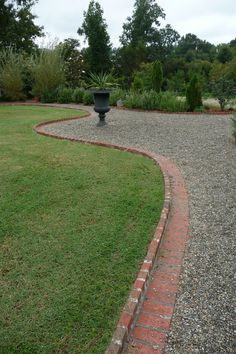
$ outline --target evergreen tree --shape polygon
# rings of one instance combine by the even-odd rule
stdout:
[[[187,87],[186,94],[186,98],[189,110],[189,111],[193,111],[198,107],[202,106],[202,96],[200,84],[198,79],[197,75],[194,75],[190,81],[189,85]]]
[[[99,3],[92,0],[89,4],[87,12],[84,12],[84,20],[81,27],[77,30],[79,35],[85,35],[85,37],[88,42],[89,47],[87,49],[85,53],[85,58],[88,62],[90,71],[98,73],[102,71],[105,72],[110,70],[111,66],[111,58],[110,60],[111,50],[110,39],[107,30],[107,26],[103,17],[103,11]]]
[[[155,61],[153,65],[152,78],[152,83],[153,89],[159,93],[161,90],[163,79],[163,74],[162,65],[160,61]]]

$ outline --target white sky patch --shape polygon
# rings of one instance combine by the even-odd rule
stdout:
[[[162,21],[163,25],[169,23],[181,36],[190,33],[196,34],[199,38],[204,39],[214,44],[217,44],[230,41],[236,37],[236,0],[157,0],[157,3],[163,8],[166,15],[166,21]],[[83,39],[76,34],[83,21],[83,12],[88,10],[89,0],[39,0],[38,4],[34,5],[33,12],[39,17],[36,21],[37,24],[44,26],[44,32],[49,33],[51,38],[56,38],[63,40],[70,37],[79,39],[82,45]],[[120,45],[119,41],[119,37],[122,33],[122,26],[128,16],[132,16],[134,0],[98,0],[104,11],[104,17],[108,26],[108,30],[113,46],[117,47]]]

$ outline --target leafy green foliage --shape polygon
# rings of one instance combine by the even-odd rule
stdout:
[[[157,29],[160,25],[159,18],[166,18],[163,9],[153,0],[136,0],[134,5],[134,9],[132,17],[127,17],[127,22],[123,24],[123,33],[120,39],[123,46],[132,45],[133,47],[137,46],[139,42],[143,42],[145,46],[152,40],[153,36],[157,33]]]
[[[110,58],[111,50],[110,39],[107,30],[107,26],[103,17],[103,11],[99,3],[92,0],[89,4],[87,12],[84,12],[84,20],[81,27],[77,30],[79,35],[84,35],[87,41],[89,46],[85,53],[85,59],[88,63],[89,71],[97,73],[109,71],[111,68],[111,62]]]
[[[224,109],[226,105],[229,101],[236,93],[236,86],[235,86],[233,81],[232,80],[228,80],[224,77],[226,76],[222,76],[217,80],[212,81],[210,85],[212,94],[218,101],[222,110],[224,110]]]
[[[37,47],[34,41],[37,37],[43,36],[42,27],[37,26],[34,22],[36,16],[32,14],[31,9],[35,2],[30,0],[21,1],[9,0],[11,1],[4,0],[0,0],[0,49],[12,47],[15,50],[22,50],[28,53],[32,53],[35,49]]]
[[[127,92],[125,90],[119,89],[115,89],[117,90],[112,90],[110,94],[109,102],[111,106],[116,106],[118,100],[122,100],[122,102],[123,102],[126,96]]]
[[[152,88],[152,80],[153,68],[153,64],[151,63],[143,63],[138,71],[136,71],[134,75],[134,79],[131,87],[132,89],[133,90],[139,92],[137,91],[151,90]]]
[[[40,122],[61,118],[78,116],[84,113],[77,110],[70,110],[35,107],[0,107],[0,131],[1,137],[0,182],[0,236],[1,286],[0,290],[2,298],[0,316],[0,353],[88,353],[99,354],[105,352],[131,288],[152,237],[162,209],[164,189],[162,174],[155,164],[144,157],[118,151],[53,139],[37,135],[32,132],[32,126]]]
[[[68,103],[72,102],[73,89],[72,88],[64,87],[59,87],[58,92],[57,98],[57,102],[62,103]]]
[[[79,86],[80,86],[82,79],[83,81],[85,65],[84,63],[83,56],[80,50],[79,51],[80,44],[78,40],[71,38],[69,38],[64,40],[64,42],[60,43],[58,46],[61,51],[62,54],[61,54],[64,61],[64,70],[66,83],[68,87],[75,88]]]
[[[88,105],[90,105],[94,103],[94,98],[92,92],[88,90],[86,90],[85,92],[84,90],[83,99],[83,104]]]
[[[74,89],[72,96],[72,101],[76,103],[82,103],[83,101],[83,97],[85,90],[82,88],[78,88]]]
[[[40,102],[43,103],[52,103],[57,102],[58,98],[58,91],[57,89],[53,90],[45,89],[40,96]]]
[[[180,39],[176,48],[176,54],[185,57],[186,61],[190,62],[195,59],[209,60],[211,61],[214,56],[216,51],[214,45],[204,40],[199,39],[195,34],[189,33],[188,33]]]
[[[187,86],[186,93],[186,98],[188,106],[189,111],[193,111],[198,107],[202,106],[202,96],[201,87],[197,75],[194,75],[190,81],[189,85]]]
[[[142,64],[146,61],[147,57],[147,49],[143,42],[140,41],[135,47],[131,45],[128,45],[124,47],[119,48],[118,51],[117,56],[117,60],[115,64],[119,68],[118,73],[118,74],[123,76],[125,78],[125,82],[127,87],[130,87],[133,78],[133,74],[135,71],[139,71]]]
[[[219,51],[217,57],[217,58],[222,64],[226,64],[225,63],[230,61],[233,57],[233,54],[231,49],[229,45],[224,44],[219,47]]]

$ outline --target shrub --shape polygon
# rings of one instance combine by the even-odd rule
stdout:
[[[141,108],[141,100],[140,98],[141,94],[139,93],[131,92],[133,93],[128,94],[125,99],[124,102],[124,106],[130,109],[135,108]]]
[[[117,105],[117,101],[121,99],[123,102],[125,99],[126,95],[126,91],[125,91],[121,89],[116,89],[118,90],[115,90],[111,92],[109,101],[111,106],[115,106]]]
[[[4,98],[11,100],[16,100],[23,99],[24,95],[23,91],[24,85],[23,77],[22,73],[24,64],[22,55],[20,53],[14,52],[11,48],[6,50],[2,50],[0,54],[0,88],[3,94]]]
[[[58,98],[58,91],[56,90],[46,90],[41,94],[40,99],[40,101],[43,103],[52,103],[57,102]]]
[[[174,112],[183,112],[187,111],[187,105],[185,100],[182,100],[176,97],[173,93],[167,91],[159,94],[160,99],[159,108],[161,111]]]
[[[91,91],[85,91],[83,95],[83,104],[88,105],[90,105],[94,103],[94,100],[93,95]]]
[[[61,87],[58,89],[57,102],[62,103],[67,103],[72,102],[73,89],[65,87]]]
[[[160,98],[157,92],[152,90],[150,91],[146,91],[141,94],[140,99],[140,108],[147,110],[152,110],[159,109],[159,104]]]
[[[186,97],[188,108],[189,111],[193,111],[198,107],[202,106],[202,96],[200,84],[197,76],[195,74],[190,81],[189,85],[187,87],[186,93]]]
[[[131,93],[127,95],[124,101],[125,107],[130,108],[139,108],[147,110],[159,110],[169,112],[183,112],[187,110],[187,106],[185,101],[179,99],[173,94],[169,92],[158,93],[153,90],[149,91],[146,91],[142,93]]]
[[[137,91],[141,91],[150,90],[152,89],[152,85],[153,67],[153,63],[144,63],[140,66],[140,70],[135,72],[134,77],[134,79],[132,85],[132,90]]]
[[[39,57],[34,59],[34,63],[32,69],[32,74],[35,82],[33,88],[33,94],[36,96],[40,96],[46,92],[55,91],[59,86],[64,84],[65,80],[64,73],[63,61],[60,50],[52,47],[48,48],[41,49]]]
[[[81,103],[83,102],[83,98],[84,92],[85,90],[82,88],[76,88],[73,93],[72,96],[72,101],[76,103]]]
[[[222,76],[218,79],[212,81],[210,85],[213,96],[217,99],[220,105],[222,111],[223,111],[226,105],[236,92],[236,89],[234,85],[234,82],[225,78],[226,77]]]
[[[163,79],[163,74],[162,65],[160,61],[155,61],[153,65],[152,74],[152,86],[153,90],[154,90],[159,93],[161,90]]]
[[[144,83],[141,77],[137,76],[135,76],[131,86],[131,90],[135,92],[140,92],[142,91],[144,87]]]

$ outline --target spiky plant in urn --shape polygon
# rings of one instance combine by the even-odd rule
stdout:
[[[99,121],[97,125],[98,126],[103,126],[107,124],[105,119],[106,113],[110,111],[109,102],[110,92],[113,87],[117,86],[114,82],[114,80],[111,74],[103,73],[102,72],[98,74],[94,73],[90,73],[89,82],[89,86],[87,87],[90,87],[93,93],[94,97],[94,111],[98,113],[99,117]]]

